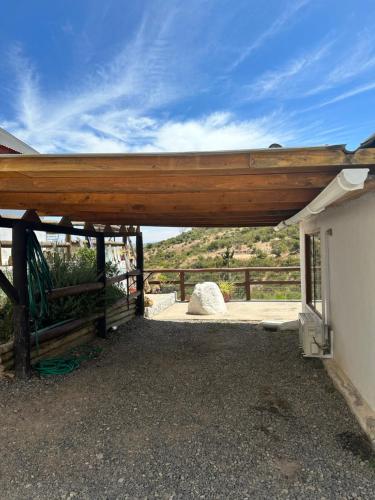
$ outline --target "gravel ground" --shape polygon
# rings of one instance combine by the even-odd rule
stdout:
[[[319,361],[300,359],[296,333],[265,332],[245,323],[175,323],[138,319],[106,340],[98,341],[104,348],[99,358],[85,363],[79,370],[67,376],[42,380],[35,378],[28,383],[0,380],[0,433],[2,457],[0,464],[1,499],[54,499],[67,498],[108,499],[138,498],[281,499],[324,499],[375,498],[375,475],[374,462],[360,436],[360,430],[342,398],[334,389]]]

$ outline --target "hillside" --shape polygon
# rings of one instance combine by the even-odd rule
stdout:
[[[277,233],[271,228],[264,228],[194,228],[172,238],[156,243],[145,245],[145,268],[191,268],[220,267],[229,263],[230,267],[299,265],[299,234],[298,227],[291,227]]]

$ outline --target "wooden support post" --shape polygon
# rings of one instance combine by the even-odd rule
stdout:
[[[245,290],[246,300],[249,301],[251,300],[251,295],[250,276],[250,272],[247,268],[245,271]]]
[[[105,268],[106,264],[105,253],[105,238],[103,234],[98,234],[96,237],[96,251],[97,273],[98,281],[103,283],[104,287],[102,292],[103,296],[102,296],[104,303],[104,315],[98,319],[97,324],[97,328],[98,336],[105,338],[107,334],[106,319],[106,311],[105,294],[106,276],[106,272]]]
[[[68,244],[66,248],[66,256],[69,261],[71,258],[71,251],[72,239],[72,235],[70,234],[66,234],[65,237],[65,242]]]
[[[144,266],[143,238],[142,233],[138,232],[136,235],[136,254],[137,270],[141,272],[136,277],[137,290],[138,294],[136,301],[136,314],[140,316],[144,316],[144,280],[143,276]]]
[[[180,271],[179,275],[180,279],[180,297],[182,302],[184,302],[186,299],[185,286],[185,273],[184,271]]]
[[[22,221],[13,226],[12,249],[13,271],[13,287],[17,290],[18,298],[18,304],[13,306],[14,345],[15,367],[15,372],[16,376],[23,379],[28,379],[31,375],[30,348],[30,336],[28,306],[28,290],[27,267],[27,231],[26,226]]]

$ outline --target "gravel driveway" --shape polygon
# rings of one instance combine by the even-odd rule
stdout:
[[[107,340],[97,340],[104,348],[99,358],[86,363],[77,371],[67,376],[26,382],[0,380],[1,499],[39,499],[76,498],[98,499],[147,498],[272,499],[276,498],[323,499],[375,498],[375,476],[374,461],[360,436],[360,430],[341,397],[334,389],[319,361],[300,359],[296,334],[267,332],[245,323],[175,323],[138,319]]]

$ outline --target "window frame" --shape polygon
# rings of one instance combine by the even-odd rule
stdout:
[[[309,233],[305,233],[305,298],[307,307],[321,318],[323,317],[323,289],[322,266],[322,262],[320,262],[321,267],[320,282],[320,292],[321,298],[319,299],[322,305],[322,309],[320,312],[316,307],[316,297],[313,296],[312,267],[311,257],[312,253],[313,237],[315,236],[319,236],[320,244],[320,258],[322,261],[322,239],[320,230]]]

